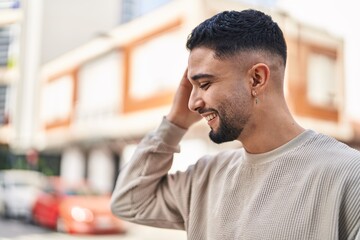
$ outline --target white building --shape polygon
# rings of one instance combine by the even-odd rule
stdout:
[[[262,1],[208,0],[108,1],[104,1],[38,0],[18,12],[28,14],[14,21],[23,25],[20,48],[20,63],[17,73],[4,85],[11,86],[14,101],[7,104],[11,121],[0,128],[0,139],[3,145],[8,145],[13,152],[20,155],[33,148],[39,153],[42,164],[69,179],[75,180],[87,178],[93,186],[105,192],[111,191],[119,168],[128,158],[137,142],[148,132],[156,127],[169,108],[178,83],[187,64],[186,38],[192,28],[206,18],[222,10],[233,9],[258,8],[272,15],[282,28],[288,43],[288,66],[286,78],[286,93],[291,110],[299,122],[305,126],[330,135],[350,144],[359,146],[359,141],[355,128],[360,121],[360,111],[354,103],[360,102],[354,85],[356,64],[355,57],[359,52],[351,35],[355,31],[347,31],[342,28],[330,31],[334,23],[330,14],[321,23],[307,17],[312,14],[302,15],[295,11],[302,5],[313,11],[311,1]],[[182,144],[182,154],[176,157],[173,170],[185,168],[196,160],[196,156],[230,147],[239,147],[238,142],[218,146],[211,143],[207,136],[208,130],[204,123],[199,123],[188,132]],[[25,31],[26,27],[35,31],[37,36]],[[336,12],[325,8],[322,12]],[[341,20],[346,25],[345,14]]]

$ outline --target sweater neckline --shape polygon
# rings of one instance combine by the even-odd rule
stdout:
[[[288,142],[275,149],[268,152],[257,154],[253,154],[248,152],[243,148],[244,153],[244,157],[245,163],[253,165],[256,165],[265,163],[270,162],[277,158],[281,155],[285,153],[306,142],[307,140],[316,135],[316,132],[308,129],[303,132]]]

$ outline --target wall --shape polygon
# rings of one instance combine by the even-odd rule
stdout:
[[[64,0],[43,0],[43,30],[42,45],[41,62],[44,63],[49,61],[87,42],[97,35],[104,33],[115,27],[120,22],[120,0]]]

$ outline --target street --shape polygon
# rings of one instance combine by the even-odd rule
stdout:
[[[31,234],[48,233],[52,231],[47,230],[47,229],[36,226],[36,225],[25,223],[23,221],[12,219],[8,219],[0,218],[0,239],[12,238],[15,237],[20,236],[24,234]]]
[[[127,223],[128,232],[125,234],[103,235],[72,235],[59,233],[43,228],[37,226],[33,224],[29,224],[18,220],[0,218],[0,240],[46,240],[50,239],[55,240],[72,240],[76,239],[85,240],[144,240],[186,240],[186,233],[183,231],[161,229],[143,226]]]

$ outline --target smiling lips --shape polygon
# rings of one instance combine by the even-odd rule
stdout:
[[[216,117],[216,115],[217,114],[214,113],[210,114],[204,117],[208,122],[210,121]]]

